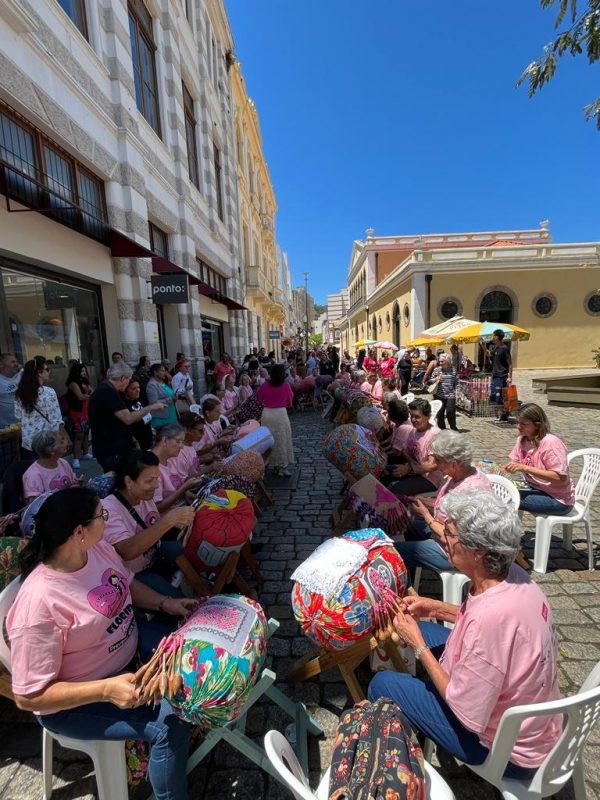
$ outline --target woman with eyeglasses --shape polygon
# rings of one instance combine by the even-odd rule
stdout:
[[[33,461],[35,456],[32,450],[32,439],[35,434],[48,430],[59,431],[70,442],[65,430],[61,412],[55,390],[46,385],[50,377],[49,369],[45,359],[39,356],[25,363],[20,382],[15,394],[15,417],[21,425],[21,448],[23,460]]]
[[[473,585],[461,606],[418,596],[406,596],[401,602],[401,609],[392,622],[398,638],[412,648],[424,671],[426,680],[390,671],[378,673],[369,685],[369,700],[388,696],[398,705],[406,722],[464,763],[478,765],[486,760],[503,713],[514,706],[549,702],[560,698],[557,676],[557,644],[549,602],[537,584],[514,561],[520,547],[522,528],[517,514],[490,491],[449,492],[440,506],[446,517],[443,532],[451,564],[470,579]],[[529,717],[519,730],[503,777],[521,780],[530,779],[563,732],[562,715]],[[431,622],[418,622],[424,617],[455,624],[453,630]]]
[[[18,708],[34,712],[41,725],[52,732],[80,739],[109,740],[142,739],[150,743],[149,779],[158,800],[184,800],[187,796],[186,766],[190,726],[177,717],[166,700],[156,707],[141,705],[139,690],[133,681],[134,660],[139,646],[149,654],[158,643],[155,630],[134,618],[133,605],[170,617],[174,629],[178,617],[188,614],[196,606],[193,600],[168,598],[139,582],[104,537],[106,513],[96,495],[87,488],[70,488],[51,494],[35,516],[35,533],[21,554],[22,584],[6,620],[10,641],[13,690]]]
[[[165,425],[157,431],[155,444],[151,452],[155,454],[159,460],[158,469],[159,473],[157,486],[154,495],[154,500],[158,509],[161,513],[176,505],[180,506],[185,505],[186,501],[185,497],[186,493],[198,486],[201,481],[199,477],[186,474],[182,468],[182,463],[178,458],[185,444],[185,429],[179,423]]]

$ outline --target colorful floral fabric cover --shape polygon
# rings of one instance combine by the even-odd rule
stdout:
[[[206,730],[227,724],[239,716],[248,695],[260,674],[265,660],[268,630],[266,617],[259,603],[241,595],[220,595],[206,599],[176,633],[184,638],[180,671],[183,681],[181,689],[167,698],[180,717]]]
[[[257,399],[256,392],[241,404],[238,412],[237,419],[240,424],[248,420],[253,419],[260,421],[264,407]]]
[[[201,571],[210,572],[225,562],[231,552],[238,552],[250,538],[255,522],[254,510],[251,501],[243,494],[231,489],[219,489],[204,500],[197,509],[190,535],[185,544],[184,551],[186,556],[195,568]]]
[[[256,483],[264,478],[265,470],[265,464],[262,455],[252,450],[248,450],[228,457],[222,461],[218,471],[219,475],[241,475],[247,479],[250,483]]]
[[[405,532],[409,524],[409,520],[406,508],[403,502],[372,475],[366,475],[351,486],[348,492],[348,501],[360,523],[367,515],[369,519],[369,526],[383,529],[386,534],[396,540],[403,541]]]
[[[0,537],[0,592],[16,577],[20,574],[18,558],[19,552],[26,543],[24,539],[17,537]]]
[[[372,433],[356,424],[338,426],[325,439],[323,445],[326,458],[342,472],[351,474],[354,478],[359,479],[369,474],[379,477],[382,473],[386,464],[386,456]]]
[[[365,548],[365,556],[363,564],[347,581],[341,590],[332,596],[326,597],[316,592],[307,590],[296,581],[292,590],[292,607],[296,619],[310,640],[320,647],[329,650],[341,650],[371,634],[374,629],[374,599],[378,596],[373,584],[374,573],[399,596],[403,596],[408,583],[407,570],[399,554],[382,531],[377,529],[365,529],[346,533],[340,538],[361,543]]]

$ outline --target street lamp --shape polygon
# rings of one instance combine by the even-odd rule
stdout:
[[[304,272],[305,286],[305,333],[306,353],[308,358],[309,341],[308,326],[309,322],[308,317],[308,272]]]

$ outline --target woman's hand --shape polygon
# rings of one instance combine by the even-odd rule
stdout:
[[[162,610],[169,615],[178,616],[187,616],[196,609],[198,605],[198,601],[192,598],[172,598],[168,597],[162,604]]]
[[[503,469],[510,474],[515,474],[518,472],[525,472],[527,468],[526,465],[522,464],[518,462],[509,462],[503,466]]]
[[[200,477],[193,477],[188,479],[183,483],[182,487],[186,492],[193,489],[200,485],[202,481]]]
[[[193,522],[195,514],[195,509],[189,506],[181,506],[172,509],[164,515],[162,516],[162,520],[169,523],[170,527],[183,528]]]
[[[134,708],[142,704],[139,694],[139,690],[134,686],[135,675],[132,673],[124,673],[104,680],[103,699],[122,709]]]
[[[419,647],[424,644],[424,639],[417,622],[411,615],[400,612],[394,617],[393,626],[400,639],[407,645],[416,650]]]
[[[393,469],[391,473],[393,477],[401,478],[409,474],[411,469],[410,465],[406,464],[400,464]]]
[[[412,512],[422,518],[427,522],[428,518],[432,518],[430,511],[420,498],[415,498],[411,504],[411,508]]]
[[[426,617],[435,617],[436,610],[439,605],[439,601],[431,598],[422,597],[417,595],[406,595],[400,602],[401,609],[404,614],[411,617],[416,620]]]
[[[156,410],[156,411],[165,409],[167,407],[166,403],[160,402],[156,402],[154,403],[153,403],[148,407],[150,411],[152,411]]]

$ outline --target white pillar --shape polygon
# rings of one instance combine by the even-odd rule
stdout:
[[[427,288],[424,273],[417,273],[413,275],[411,291],[411,314],[410,325],[411,339],[415,338],[426,328],[427,304]]]

